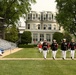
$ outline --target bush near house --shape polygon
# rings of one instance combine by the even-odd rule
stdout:
[[[21,42],[22,44],[26,44],[31,43],[32,40],[31,33],[30,31],[24,31],[22,35],[21,36]]]

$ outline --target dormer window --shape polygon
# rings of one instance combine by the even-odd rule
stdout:
[[[34,21],[36,18],[36,14],[32,14],[34,15],[32,17]]]
[[[41,16],[42,15],[38,14],[38,20],[41,20]]]
[[[28,20],[32,19],[31,18],[31,14],[28,14]]]
[[[52,16],[51,18],[51,14],[48,14],[48,20],[51,20]]]
[[[46,20],[46,14],[43,15],[43,20]]]

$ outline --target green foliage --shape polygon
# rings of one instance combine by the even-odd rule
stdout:
[[[67,40],[67,42],[70,42],[72,38],[70,34],[67,32],[64,33],[64,38],[68,39]]]
[[[59,45],[60,43],[61,45],[61,41],[64,39],[62,38],[66,38],[67,42],[70,42],[72,38],[70,34],[67,32],[62,33],[58,32],[55,32],[53,35],[53,39],[56,39]]]
[[[13,25],[17,23],[20,17],[24,17],[25,18],[26,13],[30,11],[31,9],[31,5],[32,3],[36,3],[36,1],[34,0],[0,0],[0,17],[4,18],[4,22],[7,26],[8,25],[12,24]]]
[[[64,36],[63,37],[63,33],[57,32],[56,31],[53,35],[53,39],[56,39],[57,43],[60,44],[61,44],[61,40],[62,40]]]
[[[18,31],[15,25],[12,26],[7,28],[6,32],[5,36],[6,34],[5,39],[12,42],[16,42],[18,39]]]
[[[76,0],[56,0],[57,4],[58,14],[57,12],[56,18],[60,26],[63,26],[64,29],[75,35],[76,35]]]
[[[31,33],[30,31],[24,31],[22,35],[21,36],[21,43],[26,44],[31,43],[32,40]]]

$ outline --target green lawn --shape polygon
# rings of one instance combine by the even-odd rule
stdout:
[[[26,48],[22,49],[22,50],[15,53],[11,54],[5,57],[10,58],[43,58],[43,54],[41,52],[40,54],[37,48]],[[57,56],[55,57],[60,58],[62,57],[62,53],[61,50],[58,50],[57,52]],[[51,49],[47,56],[47,58],[51,58],[52,56],[52,52]],[[70,51],[67,51],[67,58],[71,57],[70,56]],[[76,55],[75,56],[76,58]]]
[[[0,61],[0,75],[76,75],[76,61],[72,60],[65,60],[67,61],[61,60],[56,61],[54,60],[33,60],[35,61],[31,60],[25,60],[21,61],[23,60],[19,61],[21,60],[17,61],[19,60],[15,61],[17,60],[14,61],[10,60],[12,61],[2,60],[4,61]]]
[[[74,60],[0,60],[0,75],[76,75],[76,61]],[[5,57],[6,59],[6,57],[9,58],[43,58],[43,57],[42,53],[39,53],[37,48],[24,48],[26,49],[22,49],[22,50],[15,53],[9,55]],[[59,49],[57,53],[57,58],[60,58],[61,56],[61,52]],[[50,52],[48,54],[47,58],[51,58],[52,56],[51,49]],[[67,52],[67,57],[70,57],[70,51]],[[75,56],[76,58],[76,55]]]

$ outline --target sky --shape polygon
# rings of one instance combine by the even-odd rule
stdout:
[[[36,2],[38,3],[34,4],[31,5],[32,11],[41,11],[39,12],[43,11],[47,11],[56,12],[56,4],[55,0],[36,0]],[[24,26],[25,26],[25,21],[24,23],[23,18],[21,18],[20,21],[21,21],[21,25]]]
[[[56,4],[55,0],[36,0],[37,3],[36,4],[32,4],[32,5],[31,8],[32,6],[32,11],[49,11],[56,12]]]

